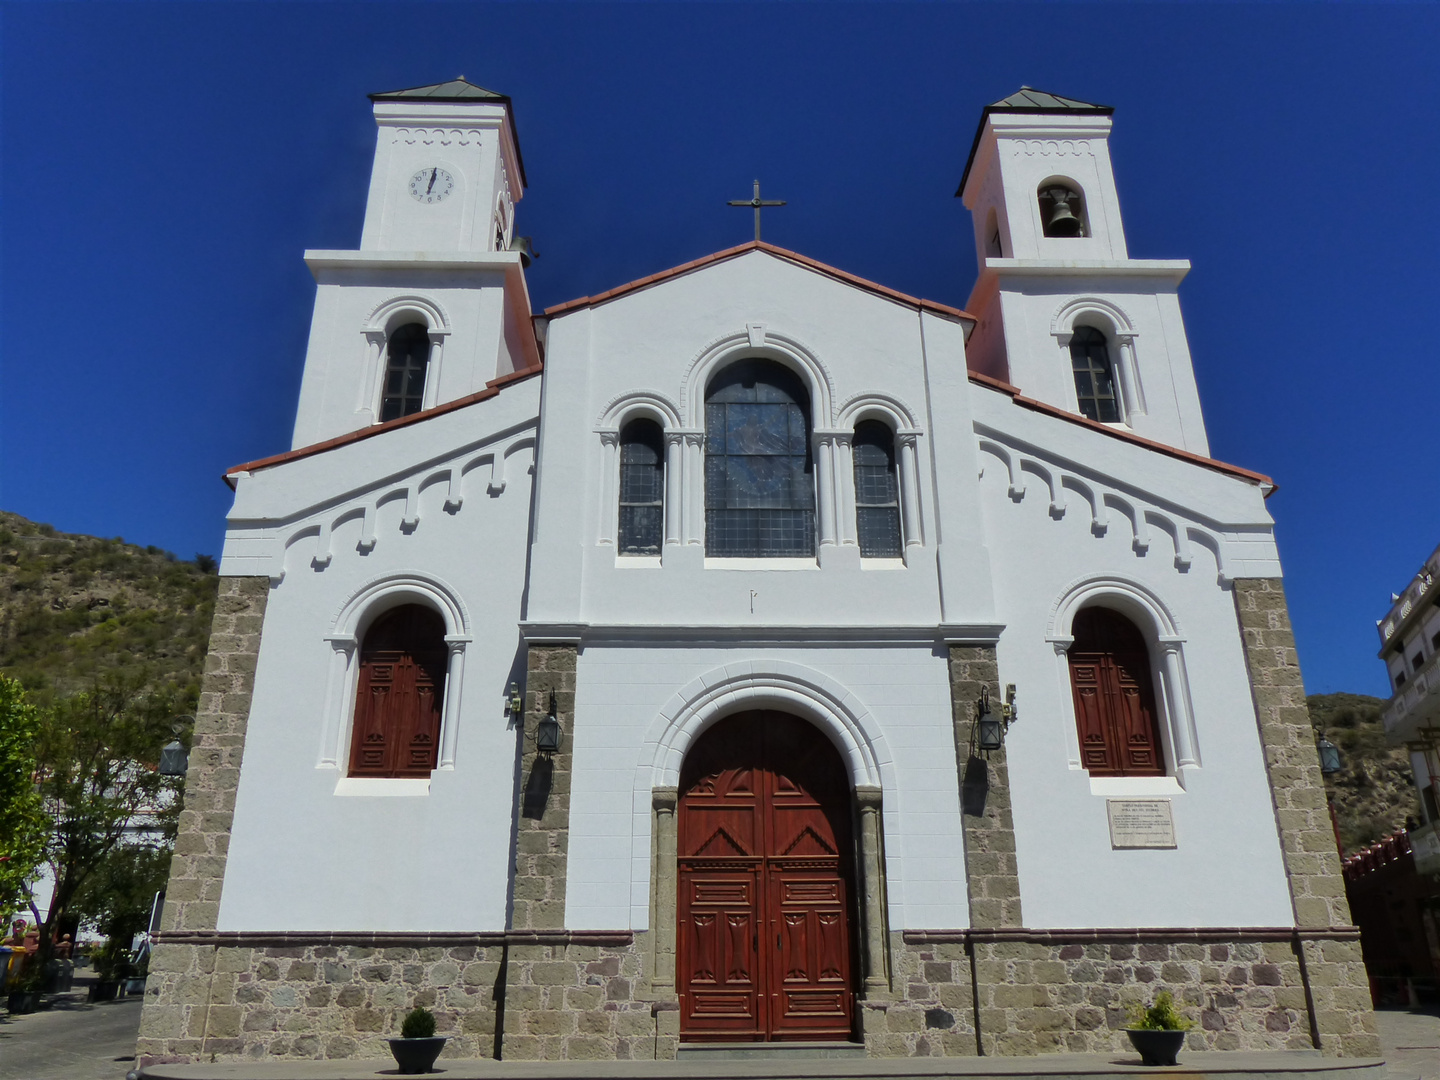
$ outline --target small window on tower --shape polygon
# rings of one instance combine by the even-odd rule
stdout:
[[[430,347],[428,329],[424,324],[412,323],[401,326],[391,333],[387,345],[387,365],[380,417],[381,422],[393,420],[420,411],[423,406],[424,387]]]
[[[1412,668],[1417,672],[1424,662],[1423,653],[1417,652],[1412,658]]]
[[[1075,329],[1069,343],[1079,411],[1089,419],[1108,423],[1119,422],[1121,418],[1115,390],[1114,371],[1104,334],[1092,327],[1081,326]]]
[[[1082,195],[1076,190],[1066,185],[1047,181],[1038,191],[1039,206],[1044,236],[1054,238],[1077,238],[1089,235]]]
[[[620,441],[619,552],[623,555],[660,555],[663,533],[664,455],[662,431],[657,423],[647,419],[636,419],[627,424],[622,431]]]
[[[994,209],[991,209],[987,217],[986,226],[986,256],[992,258],[1003,258],[1003,251],[997,215]]]

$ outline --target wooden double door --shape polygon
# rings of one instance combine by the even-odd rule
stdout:
[[[847,773],[837,751],[814,726],[784,713],[754,712],[728,718],[707,732],[688,753],[682,773],[678,813],[677,982],[680,1001],[682,1039],[693,1041],[848,1040],[853,1030],[856,958],[851,800]]]

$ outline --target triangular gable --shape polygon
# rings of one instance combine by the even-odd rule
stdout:
[[[760,241],[751,241],[622,285],[599,294],[580,298],[548,308],[544,313],[547,317],[555,317],[575,310],[600,304],[721,262],[759,251],[857,288],[910,307],[967,323],[967,332],[975,323],[975,317],[961,309],[908,295],[788,250]]]

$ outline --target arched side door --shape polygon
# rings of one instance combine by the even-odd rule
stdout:
[[[707,732],[687,756],[682,776],[678,826],[678,974],[682,1039],[732,1041],[848,1039],[853,1031],[856,960],[850,791],[846,771],[833,745],[812,725],[783,713],[757,712],[729,718]]]

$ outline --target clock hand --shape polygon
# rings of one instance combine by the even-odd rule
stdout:
[[[432,169],[432,175],[426,190],[428,196],[433,188],[438,173],[438,169]]]

